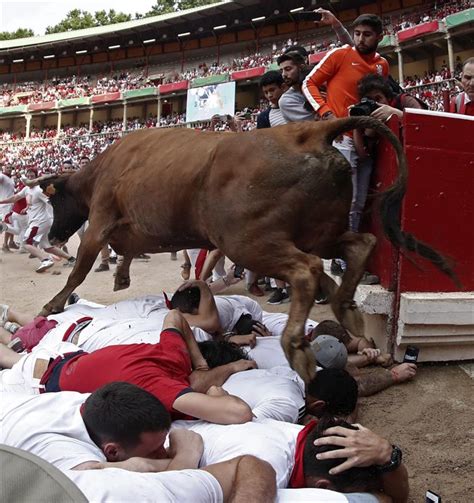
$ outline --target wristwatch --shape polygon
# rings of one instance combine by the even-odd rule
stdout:
[[[392,471],[398,468],[402,461],[402,452],[400,448],[396,445],[392,445],[392,450],[391,457],[389,462],[383,465],[377,465],[377,469],[380,473],[384,473]]]

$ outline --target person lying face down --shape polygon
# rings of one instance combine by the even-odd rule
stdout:
[[[2,392],[2,428],[0,428],[0,443],[23,449],[39,456],[63,470],[72,469],[105,468],[111,466],[129,468],[145,463],[141,458],[157,460],[168,457],[164,445],[171,423],[170,416],[163,404],[152,394],[132,384],[121,382],[114,382],[101,387],[88,396],[77,393],[55,393],[32,396]],[[156,468],[165,469],[170,462],[169,458],[165,463],[157,461]],[[191,437],[187,437],[190,444],[202,450],[202,442],[193,442]],[[129,460],[135,457],[140,458],[134,461]]]
[[[137,385],[153,394],[162,401],[174,419],[186,417],[200,418],[225,424],[252,420],[251,411],[247,404],[238,398],[227,394],[208,392],[212,384],[221,384],[230,375],[235,372],[255,367],[255,363],[245,360],[231,364],[219,369],[209,370],[206,362],[202,356],[188,324],[178,311],[173,310],[169,312],[165,320],[159,344],[132,344],[111,346],[89,353],[79,350],[70,350],[71,344],[67,342],[68,351],[51,362],[47,359],[35,362],[35,371],[38,364],[44,363],[44,368],[41,373],[40,382],[46,392],[68,391],[91,392],[107,383],[115,381],[126,381]],[[202,375],[195,375],[191,378],[193,368]],[[20,360],[31,356],[22,357],[13,353]],[[7,351],[4,347],[0,353]]]

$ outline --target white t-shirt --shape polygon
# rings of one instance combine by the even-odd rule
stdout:
[[[273,336],[280,336],[282,335],[288,321],[288,314],[284,313],[277,313],[267,312],[263,311],[263,323]],[[318,322],[307,318],[305,325],[305,335],[318,325]]]
[[[14,193],[14,183],[12,179],[8,176],[0,172],[0,200],[2,200],[11,197]],[[12,206],[11,202],[6,204],[0,204],[0,215],[4,215],[9,212]]]
[[[224,332],[232,330],[242,315],[246,314],[250,314],[254,320],[262,322],[262,311],[258,303],[247,297],[235,295],[236,296],[220,296],[218,295],[214,297],[220,320],[221,326]]]
[[[43,192],[39,186],[33,187],[25,187],[21,192],[25,191],[25,194],[29,203],[28,212],[27,210],[29,226],[30,225],[34,224],[39,225],[51,222],[53,221],[53,209],[47,196]]]
[[[155,473],[144,473],[132,472],[116,468],[109,468],[100,470],[89,470],[65,471],[66,475],[79,487],[89,501],[96,503],[124,502],[149,503],[173,502],[177,503],[189,501],[196,503],[221,503],[223,499],[222,489],[216,478],[208,472],[201,470],[185,470]]]
[[[295,371],[291,370],[287,365],[266,370],[260,369],[254,369],[234,374],[229,377],[222,387],[230,394],[238,397],[245,401],[252,410],[253,415],[258,419],[266,418],[294,423],[305,413],[304,383]]]
[[[204,442],[204,451],[199,466],[204,466],[228,460],[246,454],[253,455],[270,463],[276,472],[277,487],[282,488],[287,487],[293,466],[297,437],[303,426],[267,419],[263,419],[236,425],[222,425],[214,424],[203,421],[175,421],[172,427],[189,429],[201,435]]]
[[[304,503],[378,503],[379,501],[377,497],[368,493],[346,493],[344,494],[329,490],[316,488],[303,488],[299,489],[278,489],[277,503],[294,503],[292,502]]]
[[[95,461],[100,462],[106,461],[102,451],[93,443],[88,434],[80,413],[80,407],[89,395],[73,392],[47,393],[33,396],[2,392],[0,396],[0,443],[28,451],[44,459],[62,470],[69,470],[85,462]]]

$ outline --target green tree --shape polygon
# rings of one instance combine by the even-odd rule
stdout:
[[[93,14],[79,9],[72,9],[64,19],[54,26],[48,26],[46,30],[46,34],[65,32],[94,27],[129,21],[131,20],[131,15],[120,12],[116,12],[114,9],[110,9],[107,13],[105,10],[98,11]]]
[[[144,17],[147,17],[160,15],[175,12],[179,12],[188,9],[201,6],[212,4],[217,2],[221,0],[156,0],[156,4],[152,6],[151,10],[144,15]]]
[[[0,32],[0,40],[10,40],[14,39],[32,37],[36,34],[30,29],[24,28],[18,28],[16,31],[12,32]]]

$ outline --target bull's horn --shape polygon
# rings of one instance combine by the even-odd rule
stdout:
[[[49,175],[44,175],[34,179],[30,180],[25,177],[21,177],[21,182],[22,180],[23,184],[31,188],[32,187],[39,185],[41,182],[57,177],[57,174],[47,174]]]

